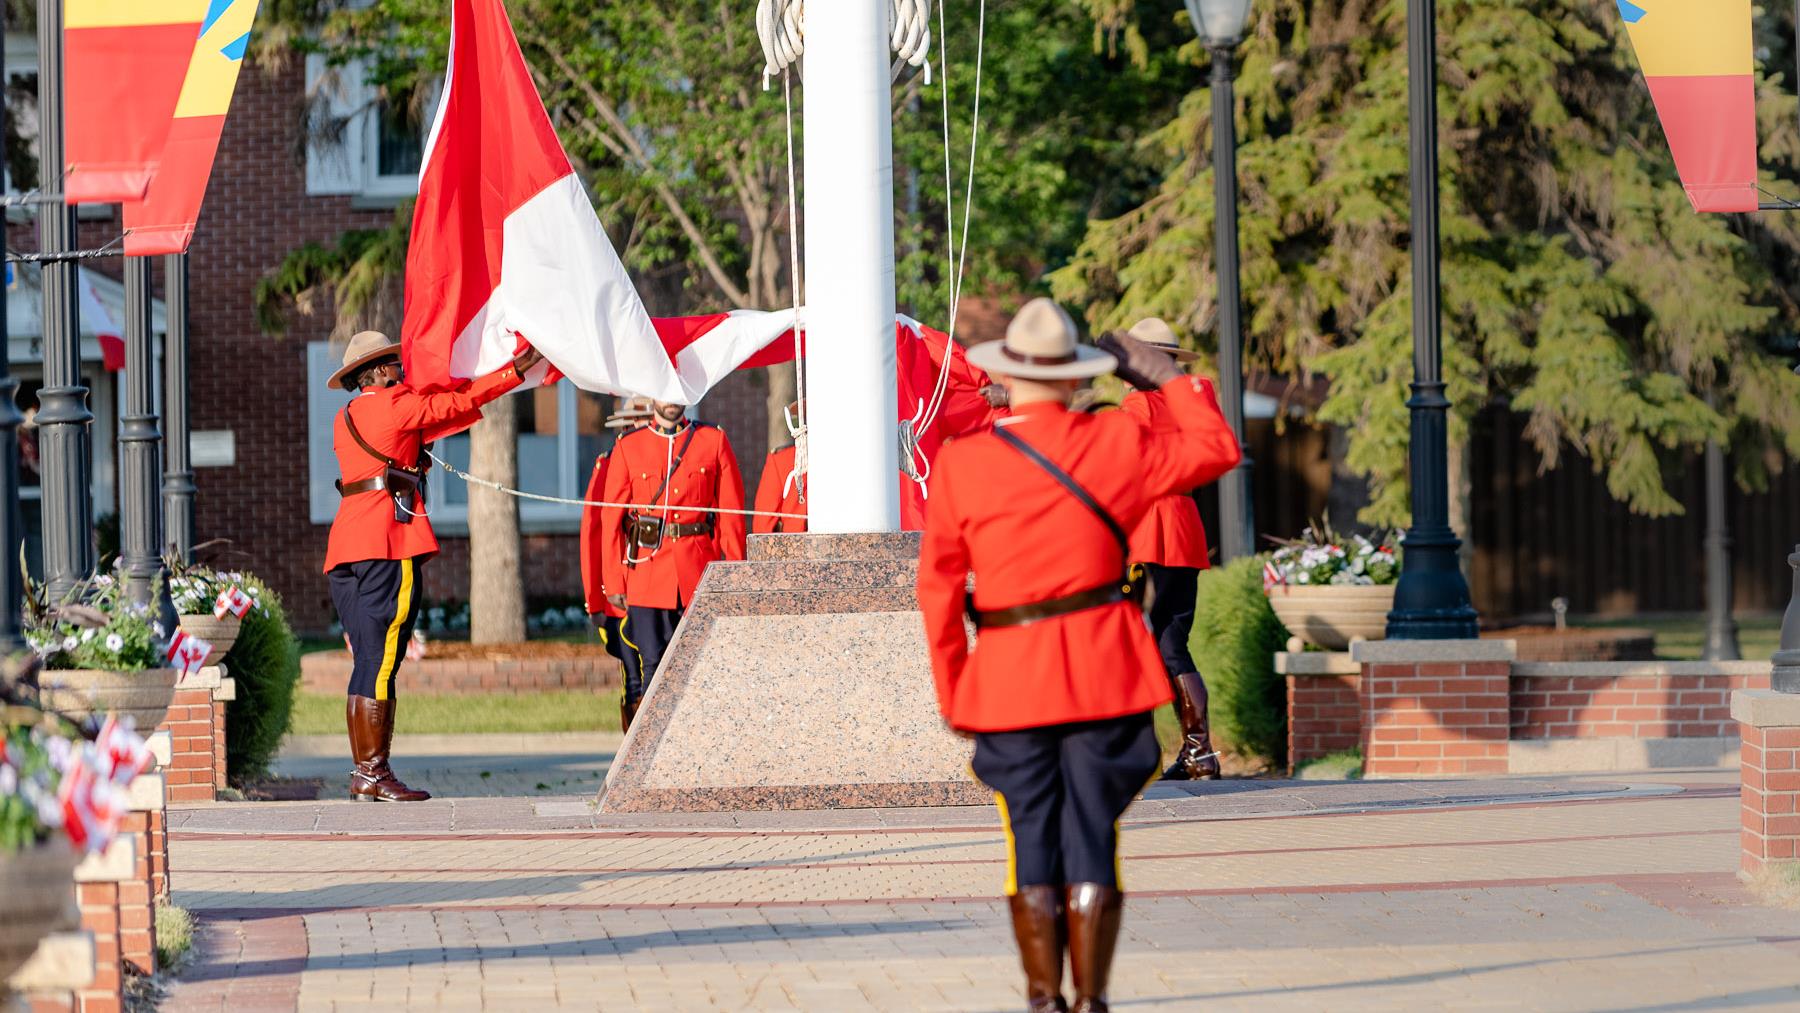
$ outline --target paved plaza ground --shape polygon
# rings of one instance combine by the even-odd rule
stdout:
[[[196,956],[163,1009],[604,1009],[1009,1010],[1023,1005],[1000,886],[1003,839],[991,808],[607,817],[595,814],[586,795],[482,797],[479,790],[411,807],[337,802],[216,804],[171,811],[174,899],[201,917]],[[1800,1008],[1800,913],[1761,906],[1736,880],[1739,816],[1735,772],[1701,771],[1593,778],[1337,783],[1258,781],[1153,788],[1125,822],[1123,874],[1131,894],[1113,994],[1116,1009],[1398,1009],[1484,1007],[1575,1009]]]

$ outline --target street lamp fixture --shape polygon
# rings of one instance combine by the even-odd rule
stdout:
[[[1183,0],[1198,36],[1210,47],[1234,47],[1242,39],[1248,20],[1251,0]]]
[[[1215,214],[1215,261],[1218,286],[1218,395],[1222,412],[1239,445],[1244,446],[1241,299],[1240,295],[1234,80],[1235,48],[1245,33],[1251,0],[1184,0],[1197,34],[1210,50]],[[1226,562],[1255,553],[1250,484],[1253,463],[1246,452],[1237,465],[1217,482],[1220,507],[1220,556]]]

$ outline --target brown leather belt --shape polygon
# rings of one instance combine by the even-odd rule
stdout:
[[[340,480],[336,482],[340,496],[345,498],[355,495],[386,490],[387,486],[384,476],[378,475],[370,478],[349,483],[345,483]]]
[[[700,522],[689,524],[669,523],[665,528],[666,537],[677,538],[695,535],[710,535],[715,530],[711,518]]]
[[[971,604],[968,610],[974,624],[979,629],[1019,626],[1105,605],[1132,600],[1133,588],[1127,581],[1117,581],[1056,598],[997,610],[976,610]]]

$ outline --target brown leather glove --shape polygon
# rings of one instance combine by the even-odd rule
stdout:
[[[1110,332],[1095,342],[1097,347],[1118,359],[1114,371],[1119,377],[1140,390],[1152,391],[1183,374],[1172,356],[1147,343],[1122,333]]]
[[[991,408],[1004,408],[1009,406],[1010,400],[1007,390],[999,384],[991,383],[979,388],[978,393]]]

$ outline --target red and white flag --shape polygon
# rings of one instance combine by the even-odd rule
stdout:
[[[410,384],[423,387],[445,386],[501,368],[515,353],[520,335],[534,344],[563,375],[582,388],[690,404],[792,325],[793,312],[730,314],[704,319],[705,327],[672,325],[661,331],[647,314],[551,124],[500,0],[453,0],[450,54],[443,93],[424,156],[407,264],[402,352]]]
[[[172,666],[185,675],[190,675],[199,671],[211,649],[211,644],[177,629],[169,643],[167,656]]]
[[[241,618],[247,613],[253,602],[249,595],[238,585],[234,585],[220,592],[215,601],[214,613],[215,618],[222,619],[228,614]]]

